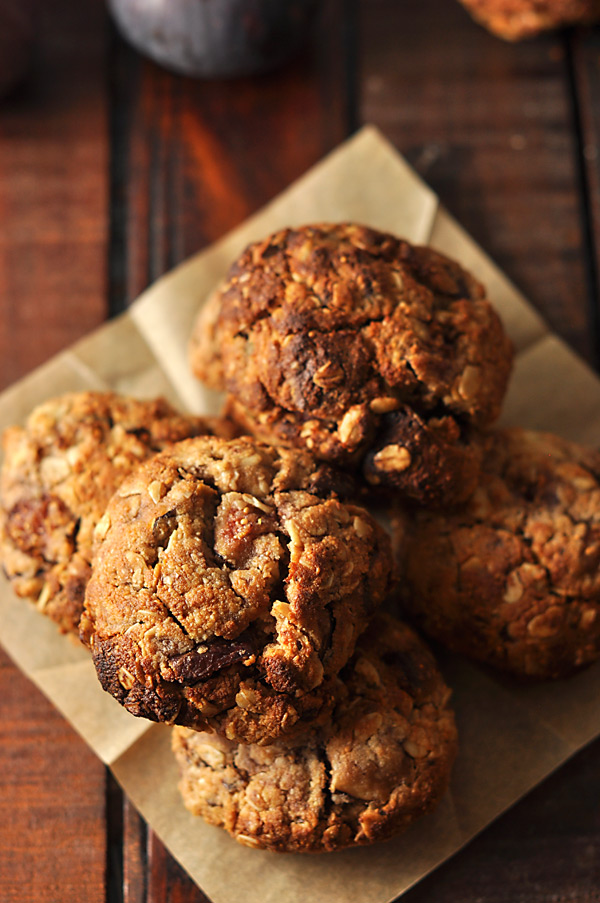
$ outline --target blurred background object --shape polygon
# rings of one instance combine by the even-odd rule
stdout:
[[[109,0],[109,4],[121,33],[138,49],[165,67],[184,74],[203,77],[231,77],[269,70],[281,64],[300,47],[306,35],[317,0]]]
[[[0,5],[0,96],[6,94],[23,78],[30,64],[34,39],[34,0],[1,0]]]
[[[559,28],[566,25],[590,23],[600,19],[600,0],[460,0],[477,21],[493,33],[506,40],[516,41],[532,37],[544,31]]]

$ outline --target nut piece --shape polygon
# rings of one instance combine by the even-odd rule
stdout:
[[[464,370],[459,381],[458,388],[459,395],[467,401],[471,401],[478,397],[481,382],[481,371],[479,367],[467,365]]]
[[[385,447],[375,455],[374,460],[375,467],[386,472],[401,472],[407,469],[411,465],[412,461],[410,453],[407,448],[399,445],[390,445]]]
[[[342,368],[333,362],[329,361],[317,370],[313,377],[314,384],[325,390],[333,389],[343,381],[344,375]]]
[[[263,849],[263,844],[257,839],[248,835],[238,834],[236,838],[240,844],[248,847],[254,849]]]
[[[163,496],[165,495],[166,491],[164,484],[159,481],[153,481],[148,487],[148,492],[150,496],[155,503],[158,503]]]
[[[419,742],[413,738],[408,738],[403,743],[403,747],[405,751],[411,758],[416,759],[424,758],[428,755],[429,747],[425,744]]]
[[[124,667],[121,667],[118,672],[118,677],[119,681],[124,688],[130,689],[134,686],[135,682],[135,678],[133,674],[128,670]]]
[[[271,609],[271,614],[278,620],[286,620],[290,618],[291,610],[291,604],[280,601],[275,601]]]
[[[36,604],[39,611],[44,612],[50,600],[51,596],[51,589],[49,584],[45,584],[37,600]]]
[[[585,629],[590,628],[595,622],[597,618],[597,611],[593,609],[586,609],[582,614],[580,620],[580,628]]]
[[[503,596],[503,600],[508,604],[512,604],[518,601],[523,596],[523,586],[520,580],[517,573],[513,571],[510,573],[506,582],[506,589]]]
[[[379,397],[372,399],[369,406],[372,412],[379,415],[385,414],[396,410],[400,407],[400,403],[395,397]]]
[[[527,628],[529,634],[537,638],[547,638],[553,636],[559,631],[562,619],[561,612],[558,607],[549,607],[545,612],[536,616],[528,623]]]
[[[255,691],[248,687],[242,686],[236,695],[235,700],[237,705],[241,708],[245,710],[251,709],[256,706],[259,701],[259,696]]]
[[[355,517],[353,521],[353,527],[355,531],[359,538],[365,540],[369,538],[372,534],[372,530],[368,523],[363,519],[359,517]]]
[[[349,409],[345,414],[340,424],[338,432],[341,441],[344,446],[350,449],[355,448],[361,443],[364,438],[365,433],[364,426],[364,410],[362,406],[358,405]]]
[[[105,512],[98,522],[96,526],[94,531],[94,535],[97,541],[101,541],[106,535],[111,526],[111,522],[109,514]]]

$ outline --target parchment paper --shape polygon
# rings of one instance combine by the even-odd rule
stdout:
[[[441,663],[453,691],[462,743],[450,790],[439,809],[400,838],[377,847],[315,857],[275,854],[246,849],[185,811],[178,796],[176,771],[169,747],[169,729],[133,718],[100,688],[87,653],[56,633],[54,625],[0,584],[0,638],[9,653],[111,768],[134,804],[205,893],[218,903],[301,903],[383,903],[396,897],[434,868],[588,741],[600,734],[600,665],[567,681],[523,688],[449,655]],[[0,396],[0,428],[23,421],[34,405],[63,391],[105,387],[145,397],[161,393],[182,407],[201,412],[215,411],[219,400],[195,382],[188,369],[186,347],[196,310],[245,244],[277,228],[316,221],[356,220],[436,247],[459,260],[484,281],[517,349],[516,366],[502,422],[549,429],[576,440],[600,445],[600,381],[546,326],[511,284],[440,205],[436,196],[373,128],[368,127],[347,142],[241,227],[155,283],[122,317],[99,330]]]

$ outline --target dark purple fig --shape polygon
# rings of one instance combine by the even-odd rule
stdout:
[[[271,69],[282,63],[299,48],[305,36],[317,0],[108,0],[120,31],[136,48],[167,68],[189,75],[208,77],[232,77]]]
[[[34,33],[33,18],[33,0],[0,0],[0,96],[6,93],[17,84],[24,75],[31,60]]]

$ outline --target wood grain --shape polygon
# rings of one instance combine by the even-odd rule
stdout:
[[[567,42],[571,71],[575,123],[579,133],[580,149],[580,193],[582,204],[582,216],[588,243],[586,259],[591,293],[588,328],[596,353],[596,365],[600,366],[600,110],[598,102],[600,94],[600,30],[596,28],[580,28],[570,31]]]
[[[108,148],[106,97],[104,89],[105,72],[104,9],[101,0],[80,3],[58,0],[50,6],[40,4],[37,53],[29,80],[0,104],[0,216],[3,226],[0,235],[0,385],[4,387],[102,322],[106,314],[107,182]]]
[[[0,797],[0,897],[3,903],[100,903],[105,900],[105,879],[106,857],[104,812],[105,794],[105,768],[54,708],[0,650],[0,769],[2,790]]]
[[[0,384],[4,387],[100,323],[106,317],[107,179],[108,147],[105,83],[105,12],[101,0],[80,3],[60,0],[41,7],[36,60],[28,81],[0,105]],[[3,777],[0,798],[0,899],[5,903],[100,903],[106,899],[105,767],[4,654],[0,652],[0,773]]]
[[[123,817],[122,823],[123,833],[121,839],[121,855],[123,859],[123,903],[146,903],[147,897],[147,838],[148,832],[146,824],[131,803],[127,799],[123,800],[122,793],[120,803],[122,807]],[[125,857],[122,852],[126,851]]]

